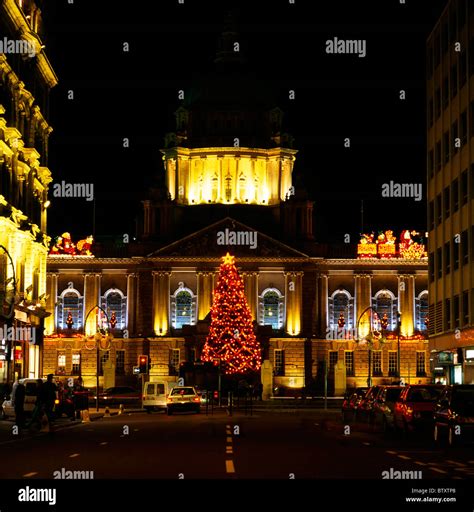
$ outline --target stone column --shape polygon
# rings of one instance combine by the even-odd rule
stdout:
[[[213,272],[209,272],[197,271],[197,284],[198,306],[198,321],[203,320],[208,314],[211,308],[212,304],[213,282]]]
[[[171,272],[167,271],[153,271],[153,325],[154,331],[157,336],[165,336],[169,331],[170,299],[170,276]]]
[[[48,297],[46,303],[46,311],[52,314],[45,318],[45,330],[46,334],[53,334],[56,330],[56,304],[58,293],[58,273],[49,273],[49,271],[46,275],[46,293]]]
[[[244,283],[245,293],[248,304],[252,315],[252,319],[258,321],[258,272],[243,272],[242,275]]]
[[[355,303],[354,308],[355,312],[354,317],[355,327],[357,330],[357,325],[360,316],[365,309],[372,305],[371,278],[371,274],[357,274],[354,276],[355,284]],[[370,327],[371,310],[368,310],[359,321],[359,332],[355,334],[360,337],[366,336],[369,333]]]
[[[409,336],[413,335],[415,327],[415,275],[412,274],[398,275],[398,291],[399,289],[398,297],[399,305],[398,309],[401,313],[401,334],[404,336]]]
[[[128,273],[127,276],[127,322],[125,327],[128,332],[130,338],[136,331],[136,313],[137,303],[136,299],[137,289],[137,273]]]
[[[302,326],[302,280],[303,272],[285,272],[285,288],[286,310],[286,332],[292,336],[296,336],[300,334]]]
[[[97,321],[97,316],[90,310],[99,305],[100,307],[100,292],[101,273],[89,273],[84,275],[84,323],[88,314],[87,325],[84,326],[87,335],[91,335],[96,333]]]
[[[329,325],[328,310],[328,284],[329,276],[326,274],[320,274],[318,280],[318,292],[317,296],[319,324],[319,335],[326,337],[327,331]]]

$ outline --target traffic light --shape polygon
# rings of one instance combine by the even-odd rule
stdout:
[[[140,374],[147,374],[149,371],[149,360],[148,355],[141,355],[140,354],[138,363],[139,371]]]

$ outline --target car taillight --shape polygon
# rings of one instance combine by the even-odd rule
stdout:
[[[198,397],[194,397],[193,400],[195,402],[200,402],[200,398]]]

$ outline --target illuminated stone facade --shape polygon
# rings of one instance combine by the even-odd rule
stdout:
[[[48,188],[52,180],[51,173],[48,168],[48,139],[52,130],[45,117],[49,90],[56,85],[57,79],[44,51],[44,46],[40,35],[42,31],[41,11],[34,1],[26,0],[22,1],[6,0],[0,6],[1,33],[5,38],[27,44],[32,53],[19,55],[6,52],[0,55],[0,246],[0,299],[3,309],[2,327],[6,325],[16,328],[22,327],[32,334],[30,339],[18,338],[6,342],[0,351],[0,381],[12,381],[15,375],[22,377],[40,377],[43,321],[46,314],[46,264],[49,240],[47,229]],[[14,301],[13,312],[7,312]]]

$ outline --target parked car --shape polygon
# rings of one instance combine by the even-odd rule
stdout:
[[[19,383],[22,383],[25,387],[25,392],[24,411],[26,415],[30,415],[34,409],[37,397],[38,379],[25,378],[19,379]],[[3,401],[2,406],[2,415],[3,419],[16,416],[15,415],[13,398],[10,394],[7,399]],[[46,379],[42,379],[43,382],[46,382]]]
[[[404,388],[401,386],[390,386],[382,386],[373,403],[370,420],[375,429],[379,428],[384,432],[393,427],[393,413],[396,401],[398,400]]]
[[[177,411],[193,411],[199,414],[201,399],[195,388],[190,386],[177,386],[172,389],[167,399],[167,414],[170,415]]]
[[[383,387],[379,385],[375,385],[377,386],[372,386],[368,389],[358,405],[356,411],[356,421],[369,421],[374,402],[378,394]]]
[[[161,381],[157,382],[147,382],[144,384],[143,397],[143,407],[149,414],[153,411],[160,410],[166,411],[167,407],[167,398],[171,390],[179,384],[175,381]]]
[[[394,425],[396,430],[402,430],[406,433],[411,431],[429,428],[433,427],[433,415],[436,404],[444,388],[439,385],[406,385],[394,407]]]
[[[106,389],[103,393],[99,393],[99,404],[106,405],[117,405],[122,404],[126,405],[135,404],[139,404],[141,397],[141,395],[139,391],[131,387],[123,386],[119,386],[117,387],[113,387]]]
[[[347,389],[342,406],[342,421],[345,422],[354,421],[357,408],[367,391],[368,387],[359,387],[357,388]]]
[[[440,443],[443,439],[447,439],[448,444],[452,446],[460,442],[474,442],[474,385],[450,385],[444,389],[434,409],[434,426],[433,435],[435,442]]]

